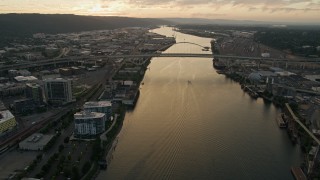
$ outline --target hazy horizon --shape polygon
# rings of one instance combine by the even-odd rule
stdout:
[[[303,23],[316,24],[320,24],[320,18],[319,14],[320,8],[320,0],[169,0],[164,0],[160,1],[152,0],[94,0],[90,1],[82,0],[65,1],[59,0],[30,0],[21,2],[20,0],[0,0],[0,11],[2,14],[13,13],[28,13],[51,14],[72,14],[79,15],[102,16],[118,16],[144,18],[196,18],[215,19],[238,20],[264,21],[273,22]]]

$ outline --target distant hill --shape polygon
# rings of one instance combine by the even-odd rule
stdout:
[[[264,21],[244,20],[240,20],[220,19],[215,19],[197,18],[163,18],[163,20],[169,21],[174,23],[183,24],[207,24],[226,25],[236,25],[255,26],[260,26],[279,25],[294,25],[299,26],[303,25],[314,26],[319,26],[320,24],[320,22],[316,23],[304,22],[306,23],[290,22],[278,22]]]
[[[269,22],[258,21],[244,20],[237,20],[219,19],[215,19],[197,18],[165,18],[162,20],[165,20],[180,24],[208,24],[227,25],[254,25],[261,24],[266,25],[264,24],[269,24]]]
[[[53,33],[51,34],[85,31],[93,30],[112,29],[120,28],[125,27],[145,27],[157,25],[170,24],[167,20],[146,18],[140,18],[118,17],[94,16],[82,16],[66,14],[0,14],[0,38],[6,37],[19,36],[28,36],[32,34],[40,32],[43,33]]]

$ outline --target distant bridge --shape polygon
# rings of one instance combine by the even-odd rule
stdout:
[[[203,45],[191,42],[181,41],[183,42],[178,42],[167,45],[162,47],[157,50],[160,51],[167,49],[167,48],[173,46],[171,45],[180,44],[189,44],[201,47],[202,48],[204,48],[209,49],[210,47],[203,46]]]
[[[183,41],[184,42],[177,42],[174,44],[189,44],[198,46],[204,48],[210,48],[196,43],[191,42],[187,42]]]
[[[256,57],[248,57],[242,56],[226,55],[208,54],[194,53],[154,53],[150,54],[146,54],[126,55],[115,55],[93,56],[68,57],[56,59],[51,59],[39,61],[23,63],[10,65],[0,66],[0,71],[3,71],[13,69],[17,69],[34,67],[54,64],[65,63],[84,61],[97,60],[102,60],[117,59],[122,58],[126,60],[134,58],[140,58],[163,57],[179,57],[202,58],[222,58],[226,60],[255,60],[261,62],[271,62],[276,63],[280,62],[285,63],[313,63],[320,64],[320,58],[313,58],[295,59],[297,60],[289,59],[270,58]]]

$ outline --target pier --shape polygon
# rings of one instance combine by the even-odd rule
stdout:
[[[292,166],[291,171],[293,175],[296,180],[307,180],[306,176],[305,175],[301,169],[300,167],[293,167]]]

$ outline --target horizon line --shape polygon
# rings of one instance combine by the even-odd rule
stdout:
[[[14,15],[12,14],[21,15],[72,15],[76,16],[95,17],[119,17],[126,18],[147,19],[164,19],[162,20],[171,19],[179,19],[184,20],[182,19],[188,20],[195,19],[211,21],[217,20],[224,21],[234,21],[241,22],[245,21],[254,23],[252,24],[253,25],[274,25],[272,24],[280,25],[278,24],[285,25],[303,25],[316,26],[320,26],[320,22],[316,22],[296,21],[272,21],[260,20],[240,19],[232,19],[212,18],[191,17],[183,18],[185,17],[137,17],[133,16],[117,15],[103,15],[93,14],[95,15],[87,14],[82,14],[62,13],[23,13],[13,12],[11,13],[0,13],[0,15]],[[204,23],[198,22],[193,23],[196,24],[202,24]],[[253,24],[257,22],[259,24]],[[249,24],[245,24],[243,25],[247,25]],[[233,23],[228,23],[231,24]]]

